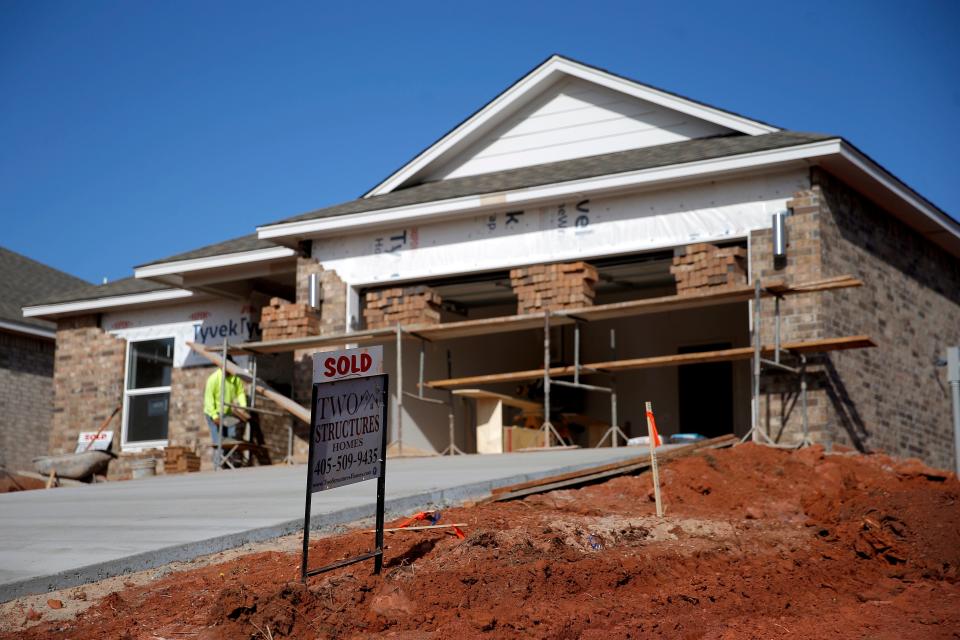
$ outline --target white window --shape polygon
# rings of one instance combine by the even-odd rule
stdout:
[[[122,448],[128,450],[167,446],[171,376],[172,375],[175,338],[165,338],[128,342],[124,404],[124,418]]]

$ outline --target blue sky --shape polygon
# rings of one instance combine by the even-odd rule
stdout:
[[[841,134],[954,217],[960,215],[960,184],[956,157],[960,136],[960,2],[880,2],[578,2],[370,3],[166,1],[162,2],[46,2],[0,1],[0,245],[92,281],[130,276],[132,266],[253,231],[256,225],[357,197],[554,51],[723,108],[791,129]]]

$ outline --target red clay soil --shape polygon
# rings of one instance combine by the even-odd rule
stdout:
[[[747,445],[668,462],[661,471],[667,517],[655,518],[650,475],[623,477],[577,490],[557,491],[521,500],[445,511],[442,522],[469,522],[466,541],[438,531],[389,534],[384,576],[373,576],[368,562],[298,583],[299,555],[271,551],[168,576],[147,585],[114,592],[71,621],[42,622],[16,634],[18,638],[62,637],[77,640],[109,638],[361,638],[380,636],[407,638],[777,638],[960,638],[960,486],[955,476],[881,455],[825,454],[819,447],[793,452]],[[373,536],[357,532],[314,541],[311,554],[315,566],[368,550]]]

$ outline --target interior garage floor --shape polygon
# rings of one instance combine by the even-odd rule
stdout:
[[[0,603],[23,595],[73,586],[124,573],[146,569],[292,533],[302,528],[306,469],[303,465],[258,467],[233,471],[184,474],[79,487],[0,494]],[[387,513],[395,516],[482,496],[496,487],[621,459],[648,454],[644,447],[565,450],[494,455],[393,459],[387,462]],[[313,495],[313,529],[328,529],[374,515],[376,484],[368,481]]]

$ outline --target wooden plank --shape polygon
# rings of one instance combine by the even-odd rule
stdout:
[[[229,347],[229,353],[235,355],[243,355],[253,353],[271,353],[290,352],[300,349],[310,349],[330,347],[341,347],[346,344],[370,345],[387,343],[395,337],[395,330],[390,328],[368,330],[353,332],[340,332],[323,336],[312,336],[269,341],[248,342]]]
[[[482,502],[493,502],[509,500],[604,479],[634,472],[650,466],[649,454],[624,461],[589,468],[574,472],[552,476],[504,488],[505,490],[498,491]],[[727,435],[679,447],[658,454],[660,461],[670,460],[690,455],[704,449],[725,447],[734,445],[738,440],[734,435]]]
[[[649,463],[649,454],[648,454],[614,462],[538,479],[495,488],[491,490],[492,494],[508,493],[549,483],[562,481],[628,466],[639,463]],[[736,440],[736,436],[729,434],[672,448],[660,455],[663,460],[664,454],[673,451],[696,451],[697,449]]]
[[[455,395],[475,399],[485,399],[498,400],[502,401],[504,405],[515,407],[525,411],[534,412],[543,410],[543,404],[508,395],[480,389],[459,389],[452,392]]]
[[[286,411],[306,424],[310,423],[310,411],[291,399],[286,397],[263,384],[258,382],[257,387],[258,392],[272,401]],[[222,359],[219,354],[215,354],[199,344],[187,342],[188,347],[218,367],[221,366]],[[226,368],[229,373],[240,376],[248,384],[252,382],[251,374],[234,363],[227,361]]]
[[[601,371],[620,371],[716,362],[733,361],[750,359],[753,355],[753,347],[742,347],[712,351],[649,357],[584,364],[581,368]],[[844,337],[802,341],[786,342],[781,345],[782,350],[803,353],[823,352],[877,346],[868,336],[848,336]],[[536,379],[543,376],[543,369],[533,369],[522,371],[429,381],[424,384],[430,388],[445,389],[459,386],[511,382]],[[574,375],[574,366],[551,367],[550,375],[554,377]],[[762,348],[763,357],[773,354],[774,348],[771,344]]]

